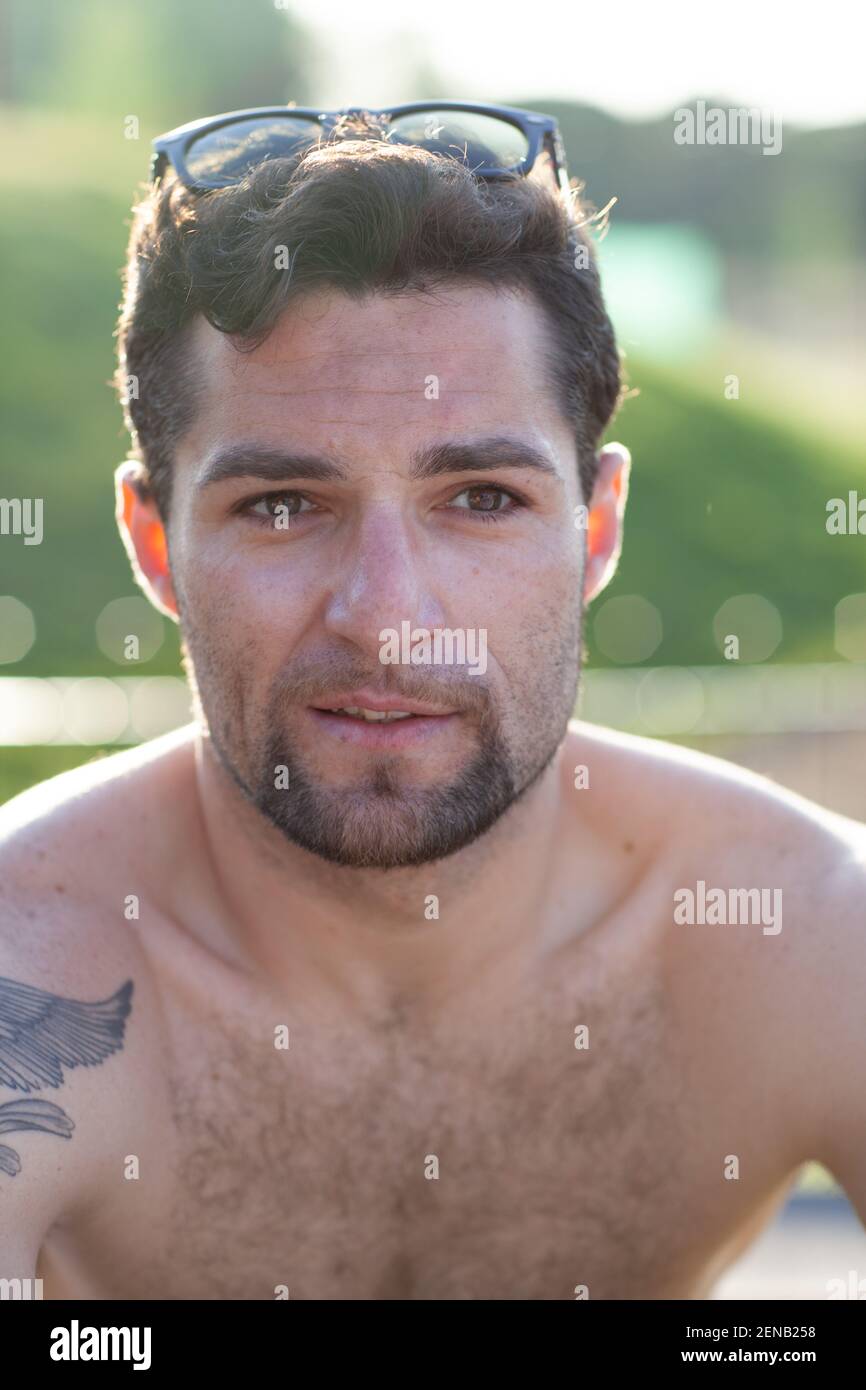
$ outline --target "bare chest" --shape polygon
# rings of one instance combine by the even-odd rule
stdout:
[[[454,1031],[399,1030],[380,1038],[262,1014],[175,1021],[172,1031],[165,1195],[122,1228],[137,1252],[133,1271],[120,1255],[110,1259],[115,1296],[192,1298],[435,1299],[551,1299],[685,1296],[699,1283],[703,1260],[725,1232],[707,1205],[713,1188],[701,1178],[705,1158],[695,1131],[695,1103],[657,981],[645,979],[626,994],[609,979],[588,976],[580,980],[547,978],[474,1024]]]

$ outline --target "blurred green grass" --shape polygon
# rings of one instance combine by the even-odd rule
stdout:
[[[117,752],[117,747],[59,746],[39,746],[5,747],[0,750],[0,805],[31,786],[73,768]]]

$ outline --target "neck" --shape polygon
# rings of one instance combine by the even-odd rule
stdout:
[[[406,993],[434,1004],[486,980],[522,970],[538,949],[542,914],[556,846],[560,804],[558,757],[485,835],[449,857],[425,865],[392,870],[356,869],[332,865],[287,840],[243,795],[221,764],[208,737],[198,732],[195,745],[196,786],[209,860],[234,944],[249,967],[260,970],[279,985],[314,975],[360,1009],[378,1011]]]

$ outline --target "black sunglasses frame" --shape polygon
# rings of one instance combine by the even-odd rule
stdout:
[[[440,101],[428,100],[378,109],[353,107],[337,111],[323,111],[312,107],[284,106],[251,108],[199,119],[176,128],[154,139],[150,173],[151,183],[158,183],[170,163],[183,184],[192,191],[205,192],[232,185],[236,180],[209,182],[197,179],[191,175],[186,163],[186,153],[195,138],[240,120],[286,116],[299,116],[317,123],[323,133],[329,134],[341,119],[367,114],[382,119],[431,111],[465,112],[498,118],[517,127],[528,142],[527,154],[519,164],[506,169],[495,166],[482,166],[472,169],[476,176],[486,179],[509,178],[517,174],[528,177],[543,150],[550,156],[556,182],[563,193],[568,193],[569,185],[564,146],[558,124],[554,117],[519,108],[445,100]],[[413,142],[423,147],[423,141]]]

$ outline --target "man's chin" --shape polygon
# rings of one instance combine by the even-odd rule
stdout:
[[[287,840],[330,863],[346,867],[385,870],[416,867],[453,855],[479,838],[504,814],[518,793],[511,761],[504,746],[490,742],[471,759],[453,781],[444,785],[420,787],[406,783],[397,764],[382,760],[360,786],[329,788],[314,780],[297,759],[287,758],[285,750],[272,749],[264,764],[266,768],[285,767],[285,789],[275,786],[273,777],[263,773],[251,798],[258,809]]]
[[[418,867],[455,854],[485,834],[515,799],[510,784],[495,804],[488,796],[483,803],[468,800],[456,788],[399,794],[353,793],[323,793],[287,795],[282,799],[269,788],[254,800],[258,809],[289,842],[332,864],[348,868],[387,870]]]
[[[331,864],[347,868],[387,870],[417,868],[454,855],[484,836],[536,781],[552,761],[565,730],[552,732],[549,741],[536,747],[534,759],[516,759],[496,723],[482,721],[477,748],[448,782],[420,785],[408,779],[400,758],[383,757],[370,765],[360,782],[334,786],[312,771],[301,752],[278,732],[265,741],[248,761],[256,771],[249,777],[242,775],[226,743],[211,735],[220,762],[247,799],[285,840]]]

